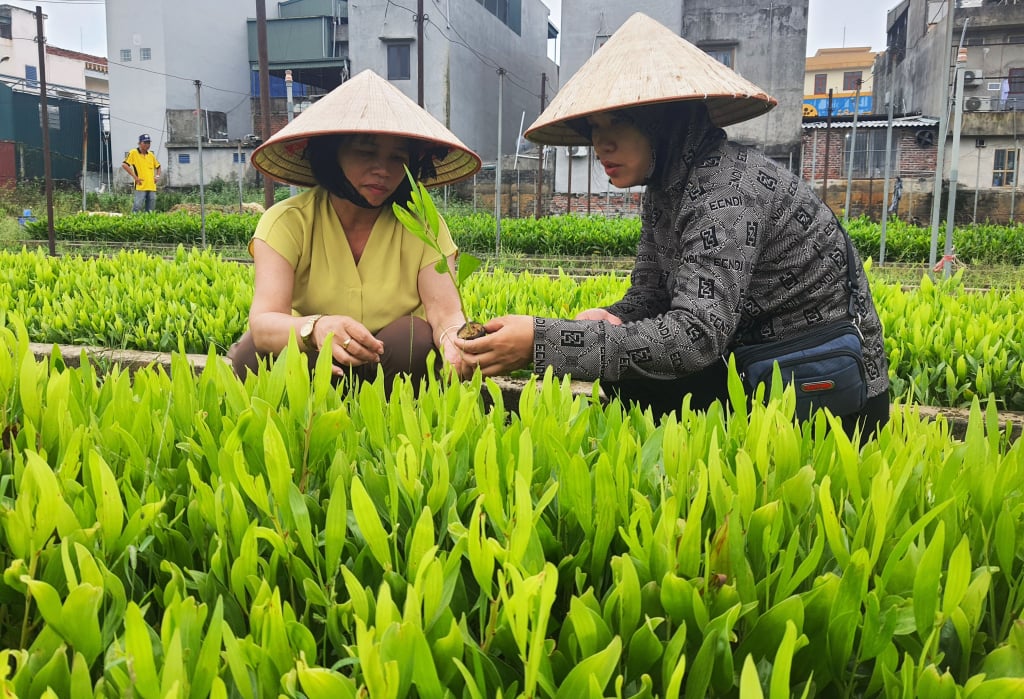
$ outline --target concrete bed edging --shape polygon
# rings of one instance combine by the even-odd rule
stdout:
[[[171,353],[117,349],[93,346],[59,345],[40,343],[30,343],[30,348],[37,360],[48,359],[56,346],[67,366],[79,366],[82,353],[91,359],[118,365],[131,371],[159,364],[169,375],[171,368]],[[918,405],[914,407],[924,419],[934,420],[941,416],[949,423],[951,435],[959,439],[965,436],[969,413],[967,409]],[[511,410],[515,410],[526,380],[503,377],[491,378],[501,390],[506,407]],[[1011,440],[1019,439],[1024,431],[1024,412],[1003,411],[999,413],[1001,427],[1010,430]],[[186,358],[197,374],[205,368],[208,358],[206,354],[187,354]],[[575,394],[589,396],[592,392],[592,382],[573,381],[571,385]],[[221,357],[222,361],[227,361],[226,357]]]

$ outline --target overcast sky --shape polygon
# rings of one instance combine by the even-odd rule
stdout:
[[[836,48],[844,46],[869,46],[876,51],[883,50],[885,43],[885,23],[887,11],[898,4],[900,0],[810,0],[807,56],[813,55],[820,48]],[[106,54],[104,11],[104,0],[2,0],[6,3],[32,10],[38,5],[48,17],[45,27],[49,44],[63,48],[101,56]],[[542,0],[552,8],[553,23],[560,27],[560,0]]]

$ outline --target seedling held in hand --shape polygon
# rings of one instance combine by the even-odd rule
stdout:
[[[455,270],[448,264],[448,260],[439,243],[440,217],[436,207],[425,186],[415,181],[410,171],[406,167],[406,173],[411,185],[411,200],[404,208],[397,203],[393,203],[393,211],[396,217],[403,226],[441,256],[434,268],[440,274],[447,273],[452,280],[458,294],[460,306],[465,311],[461,290],[462,283],[481,265],[481,260],[474,255],[460,252],[456,258]],[[470,321],[464,324],[457,332],[457,336],[462,339],[475,339],[486,334],[482,324]]]

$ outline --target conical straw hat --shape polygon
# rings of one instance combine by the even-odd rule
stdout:
[[[641,13],[635,13],[596,51],[558,92],[549,105],[524,134],[529,140],[546,145],[590,145],[588,138],[566,125],[569,121],[597,113],[649,104],[692,100],[706,103],[712,122],[721,127],[761,115],[776,105],[777,101],[761,89],[653,19]]]
[[[384,134],[416,139],[448,148],[449,152],[443,160],[435,161],[436,176],[424,179],[423,184],[430,186],[449,184],[474,174],[481,166],[481,158],[431,115],[390,83],[370,70],[364,70],[317,101],[255,150],[251,157],[252,165],[269,177],[285,183],[302,186],[316,186],[305,151],[308,138],[316,136],[351,133],[370,134]]]

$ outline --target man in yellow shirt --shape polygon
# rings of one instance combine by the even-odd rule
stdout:
[[[144,133],[139,136],[138,148],[130,150],[122,164],[122,168],[133,178],[135,191],[132,212],[136,213],[142,211],[151,212],[155,210],[156,184],[160,177],[161,166],[156,157],[150,150],[151,139],[150,135]]]

